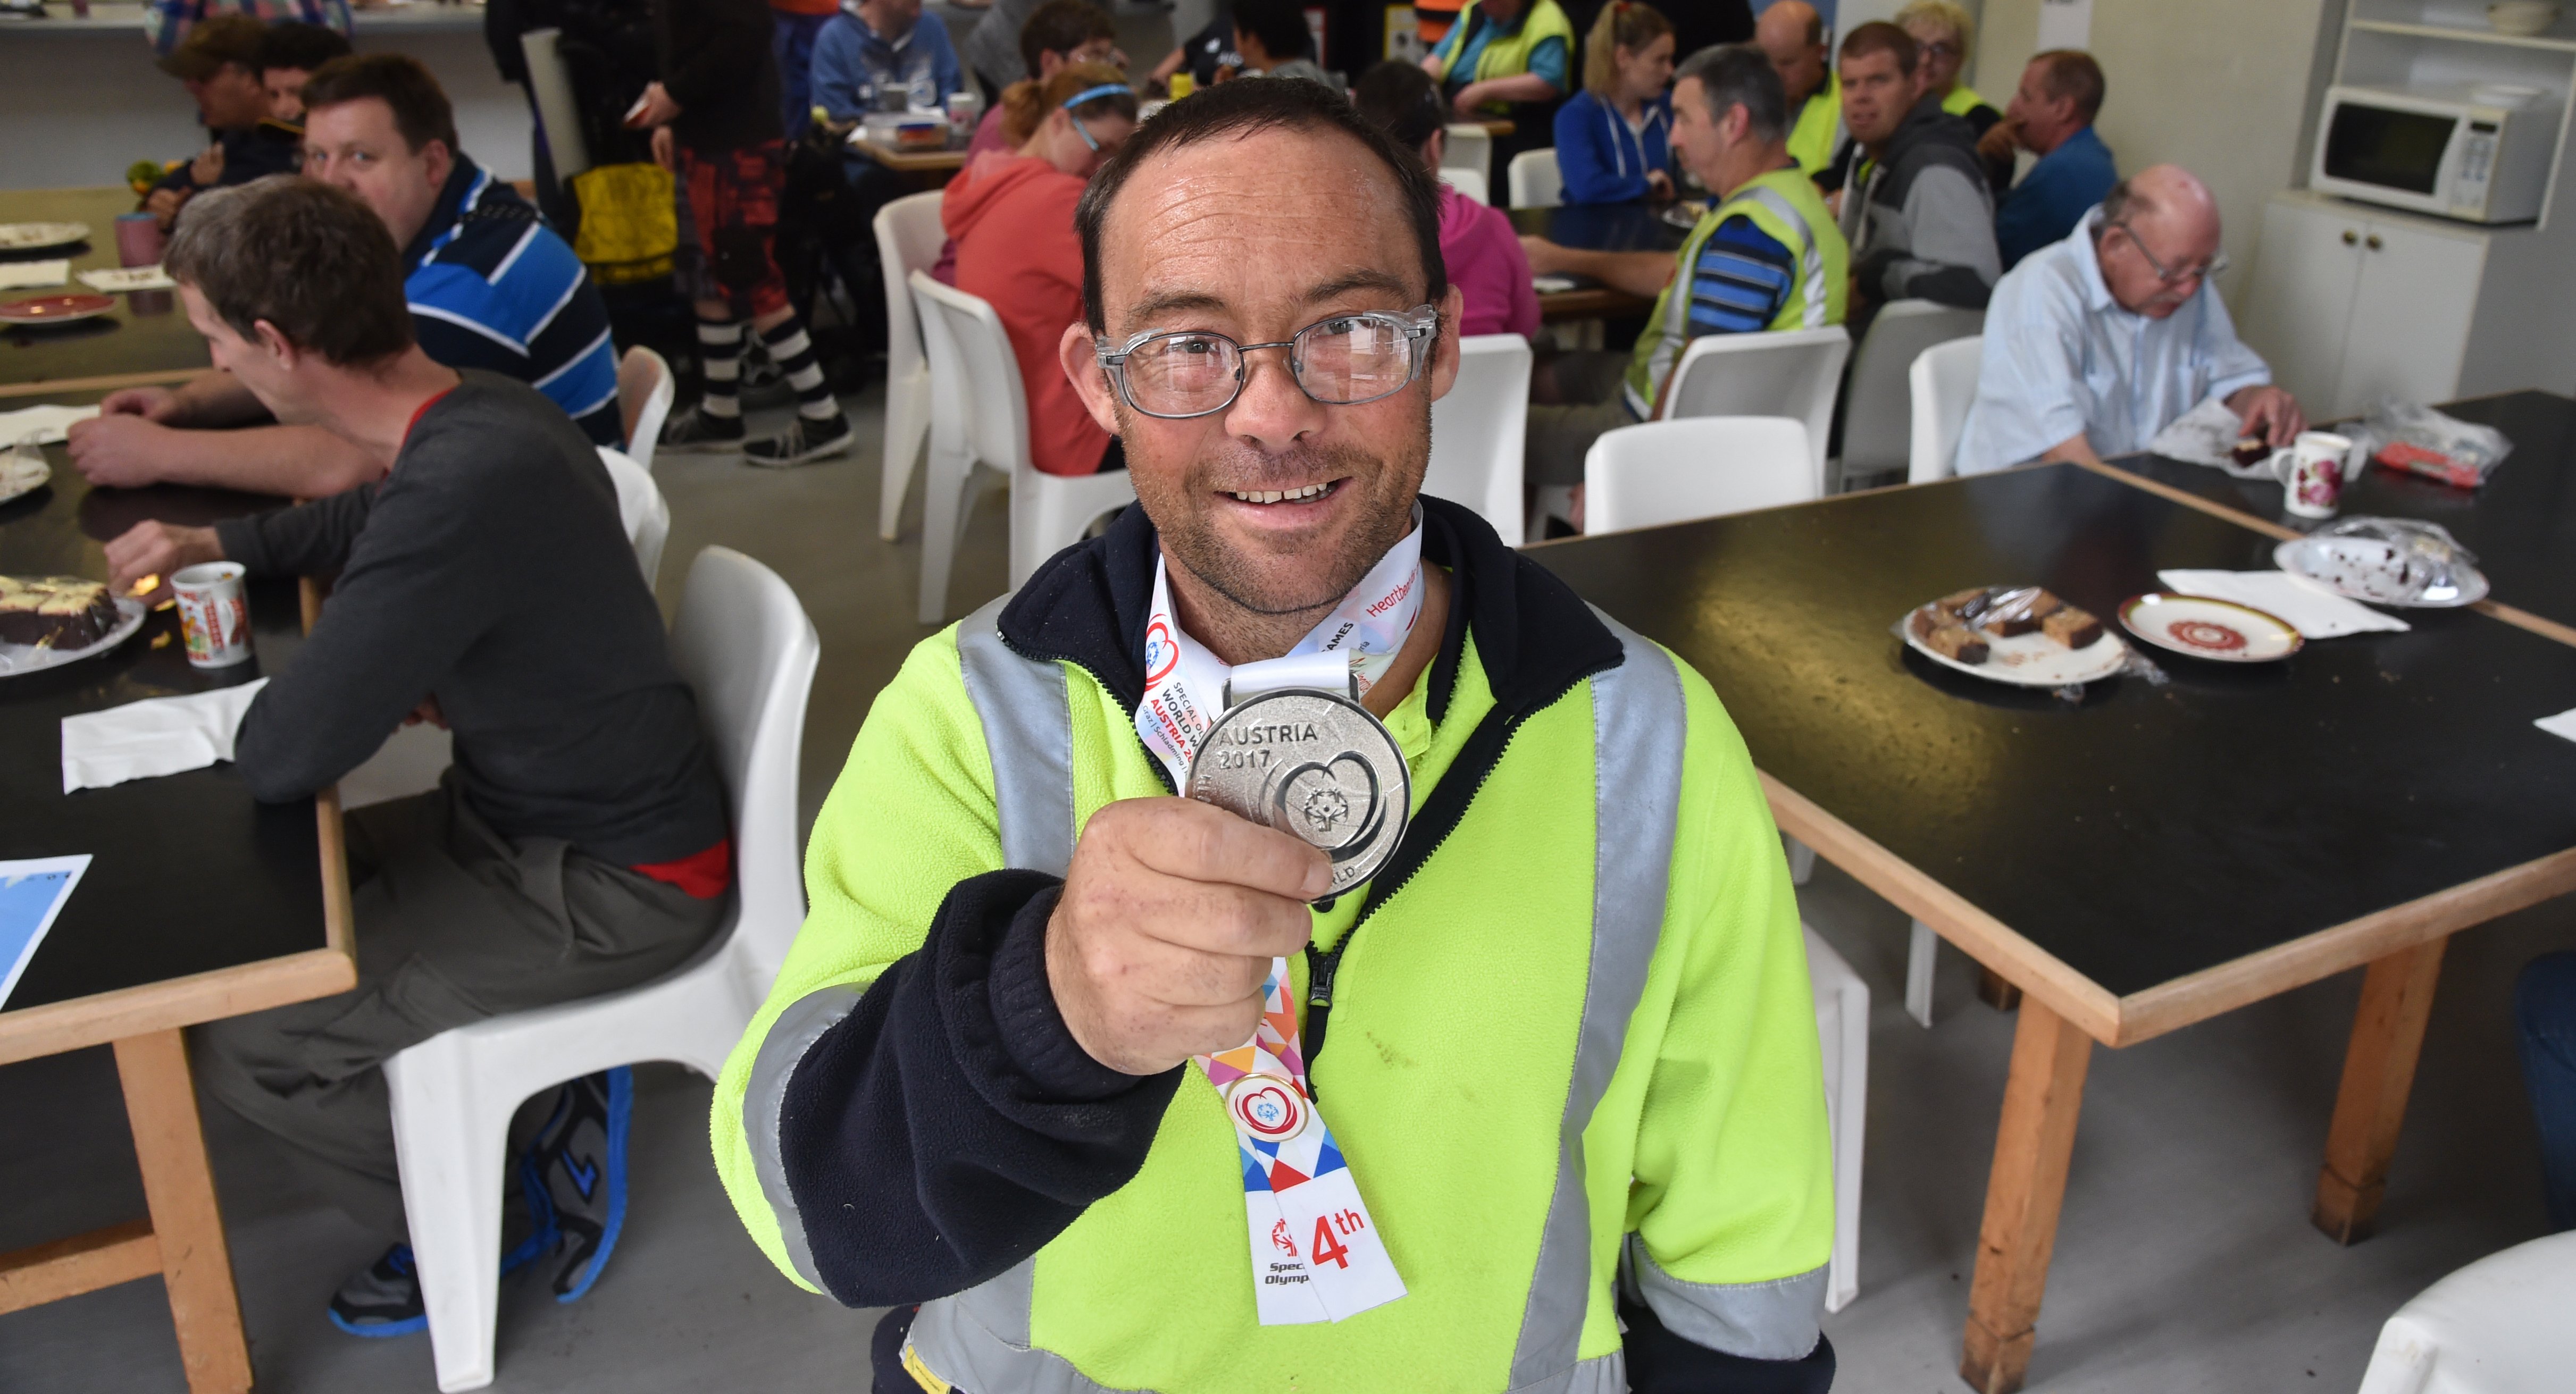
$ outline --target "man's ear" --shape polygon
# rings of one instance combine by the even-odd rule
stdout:
[[[300,359],[302,351],[269,320],[254,320],[253,328],[260,351],[280,368],[291,371]]]
[[[1444,397],[1454,384],[1461,367],[1461,326],[1463,318],[1463,292],[1454,282],[1449,285],[1439,306],[1440,326],[1432,348],[1433,356],[1426,371],[1432,401]]]
[[[1068,380],[1080,396],[1095,422],[1113,436],[1121,433],[1114,388],[1108,380],[1107,371],[1097,360],[1092,332],[1086,322],[1076,321],[1066,327],[1059,344],[1060,364]]]
[[[454,165],[454,153],[444,141],[433,139],[424,145],[421,152],[433,183],[443,186]]]

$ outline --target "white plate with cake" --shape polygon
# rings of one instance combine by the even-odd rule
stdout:
[[[91,229],[87,224],[78,222],[26,222],[0,224],[0,252],[22,252],[48,249],[80,243],[90,237]]]
[[[2118,673],[2127,661],[2127,649],[2097,618],[2038,587],[1974,587],[1917,607],[1901,625],[1907,645],[1936,663],[1978,677],[2014,685],[2053,688],[2084,683]]]
[[[110,596],[106,584],[69,577],[0,577],[0,677],[37,671],[109,652],[140,629],[149,611],[139,599]]]
[[[33,492],[50,481],[50,465],[39,451],[19,450],[0,454],[0,503],[6,503]]]

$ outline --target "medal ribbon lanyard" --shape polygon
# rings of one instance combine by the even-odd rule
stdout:
[[[1264,1012],[1252,1038],[1239,1048],[1193,1058],[1223,1100],[1238,1143],[1258,1321],[1264,1326],[1338,1321],[1404,1296],[1406,1291],[1332,1132],[1315,1108],[1302,1056],[1286,958],[1275,958],[1264,983]],[[1172,612],[1164,566],[1158,561],[1146,642],[1147,692],[1135,718],[1140,737],[1171,774],[1175,789],[1187,790],[1192,759],[1222,712],[1205,704],[1210,695],[1228,706],[1282,687],[1363,693],[1388,668],[1420,614],[1419,512],[1415,527],[1310,634],[1282,658],[1230,668],[1184,634]]]

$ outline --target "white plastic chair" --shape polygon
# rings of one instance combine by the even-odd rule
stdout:
[[[617,491],[620,518],[629,538],[648,589],[657,588],[659,563],[668,535],[671,520],[667,502],[649,471],[624,453],[608,447],[596,447]]]
[[[2576,1231],[2535,1239],[2476,1261],[2444,1277],[2399,1309],[2383,1326],[2359,1394],[2531,1394],[2568,1389],[2576,1377]]]
[[[1825,452],[1842,368],[1852,346],[1847,332],[1839,325],[1814,329],[1743,334],[1710,334],[1694,339],[1675,370],[1660,415],[1664,419],[1711,416],[1776,415],[1794,417],[1805,424],[1814,480],[1812,498],[1828,492]]]
[[[819,652],[818,636],[792,590],[771,570],[741,553],[710,546],[693,563],[671,640],[674,662],[692,689],[730,801],[737,874],[734,921],[713,947],[660,981],[623,992],[495,1018],[445,1032],[396,1055],[385,1065],[405,1207],[441,1391],[475,1390],[492,1382],[508,1129],[521,1101],[561,1081],[640,1061],[672,1060],[714,1077],[765,995],[804,917],[799,867],[797,772],[805,710]]]
[[[1531,346],[1520,335],[1507,333],[1462,338],[1460,369],[1449,393],[1432,404],[1432,451],[1421,491],[1466,506],[1483,517],[1510,546],[1519,544],[1523,527],[1523,461],[1528,393],[1533,361]]]
[[[1444,149],[1441,163],[1444,170],[1472,170],[1478,177],[1479,187],[1489,190],[1491,185],[1492,139],[1481,124],[1458,123],[1445,126]]]
[[[1844,396],[1840,479],[1908,469],[1912,435],[1909,379],[1913,364],[1924,351],[1951,340],[1976,337],[1982,330],[1984,310],[1943,306],[1927,300],[1911,299],[1890,303],[1878,313],[1854,353],[1848,389]]]
[[[1586,535],[1668,524],[1808,501],[1817,497],[1805,426],[1790,418],[1741,416],[1650,422],[1605,432],[1587,453],[1585,476]]]
[[[1867,1091],[1870,992],[1865,982],[1811,927],[1802,926],[1820,1043],[1834,1173],[1835,1238],[1829,1263],[1827,1311],[1840,1311],[1857,1296],[1862,1171]]]
[[[1919,353],[1910,367],[1911,429],[1908,484],[1922,484],[1954,476],[1955,454],[1974,397],[1982,361],[1982,336],[1943,343]]]
[[[940,215],[942,192],[933,191],[897,198],[881,208],[872,223],[880,257],[888,320],[888,360],[886,410],[881,466],[880,539],[897,540],[902,506],[932,417],[932,378],[907,278],[915,271],[927,271],[936,264],[946,237]]]
[[[673,373],[666,360],[653,349],[640,345],[630,348],[621,360],[618,375],[618,392],[622,428],[627,441],[626,453],[647,472],[652,468],[659,435],[674,401],[676,389]]]
[[[1475,169],[1444,166],[1439,172],[1439,178],[1458,192],[1460,196],[1476,203],[1488,203],[1490,191],[1484,175]]]
[[[1135,500],[1131,477],[1125,469],[1081,476],[1057,476],[1036,471],[1031,457],[1027,405],[1017,360],[1004,325],[988,302],[915,272],[909,277],[938,389],[934,398],[919,617],[924,625],[944,622],[949,575],[980,465],[1008,474],[1010,486],[1009,584],[1015,589],[1055,552],[1079,540],[1093,520]]]
[[[1507,166],[1507,188],[1511,208],[1553,208],[1561,205],[1563,184],[1560,167],[1553,147],[1524,150],[1512,157]]]

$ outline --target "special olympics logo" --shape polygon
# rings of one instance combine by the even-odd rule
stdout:
[[[1270,1234],[1270,1243],[1277,1249],[1293,1258],[1298,1256],[1294,1240],[1285,1220],[1274,1221],[1274,1227]]]
[[[1230,1108],[1237,1122],[1257,1139],[1274,1142],[1284,1141],[1299,1135],[1305,1128],[1306,1108],[1303,1098],[1290,1082],[1267,1076],[1251,1076],[1230,1097]]]
[[[2203,620],[2179,620],[2170,625],[2169,632],[2176,640],[2192,647],[2217,652],[2228,652],[2244,648],[2248,641],[2242,633],[2225,625]]]
[[[1159,683],[1172,673],[1179,659],[1179,651],[1165,622],[1158,618],[1149,623],[1145,641],[1145,655],[1147,685]]]

